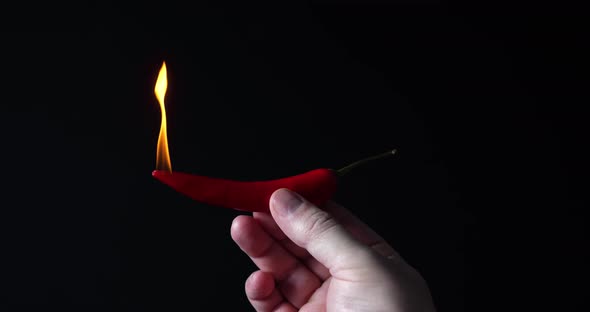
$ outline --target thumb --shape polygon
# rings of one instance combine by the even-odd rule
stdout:
[[[337,270],[358,267],[366,264],[371,252],[369,248],[356,239],[331,215],[308,201],[295,192],[282,188],[274,192],[270,199],[270,211],[276,223],[286,235],[296,244],[305,249],[316,259],[333,273]]]

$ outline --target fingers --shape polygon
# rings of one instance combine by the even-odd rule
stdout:
[[[371,256],[371,252],[369,248],[356,239],[329,213],[320,209],[292,191],[285,189],[279,189],[272,194],[270,201],[270,211],[277,224],[288,237],[295,243],[304,248],[334,275],[337,271],[351,269],[359,269],[365,267]]]
[[[389,259],[401,259],[397,252],[379,235],[365,223],[359,219],[349,210],[334,202],[330,201],[321,208],[330,214],[355,238],[365,245],[369,246],[379,254]],[[313,257],[303,248],[299,246],[289,239],[280,228],[275,221],[272,216],[267,213],[254,212],[253,215],[254,219],[260,224],[262,228],[284,247],[288,251],[298,258],[313,272],[323,281],[327,279],[330,274],[328,269]]]
[[[269,273],[261,271],[256,271],[250,275],[245,284],[245,291],[249,301],[256,311],[260,312],[273,311],[295,311],[298,310],[289,303],[285,301],[281,294],[276,290],[273,276]]]
[[[321,282],[319,278],[313,273],[295,257],[287,251],[268,234],[260,226],[252,217],[242,215],[235,218],[232,224],[231,231],[232,238],[238,245],[252,260],[262,271],[270,273],[277,282],[277,289],[283,294],[284,298],[298,308],[302,306],[316,289],[320,286]]]
[[[330,274],[327,268],[309,254],[309,252],[296,244],[287,237],[280,228],[270,214],[256,212],[252,214],[254,218],[263,229],[287,250],[296,257],[323,281],[327,279]]]
[[[245,289],[247,296],[250,300],[259,301],[263,300],[267,303],[270,303],[273,307],[277,305],[283,300],[280,294],[276,293],[275,288],[275,284],[273,276],[269,272],[257,271],[251,274],[246,281],[245,285]]]

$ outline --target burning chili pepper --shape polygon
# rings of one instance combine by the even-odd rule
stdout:
[[[324,168],[312,170],[308,172],[275,180],[259,181],[240,181],[215,178],[173,171],[169,154],[166,127],[166,119],[164,98],[167,90],[167,71],[165,61],[159,72],[154,91],[162,112],[162,121],[158,140],[157,151],[156,168],[153,172],[154,177],[179,192],[195,200],[212,205],[246,211],[269,211],[269,203],[270,197],[274,191],[280,188],[288,188],[302,195],[316,205],[320,206],[332,197],[336,190],[339,176],[346,174],[349,170],[365,162],[395,154],[395,150],[358,161],[336,171]]]
[[[360,160],[338,170],[324,168],[312,170],[298,175],[273,180],[259,181],[244,181],[230,180],[165,170],[154,170],[152,174],[155,178],[179,192],[197,201],[216,206],[251,212],[268,212],[270,197],[274,191],[280,188],[287,188],[298,193],[316,205],[320,206],[333,197],[337,187],[339,178],[353,168],[366,162],[394,155],[396,150],[395,150]]]

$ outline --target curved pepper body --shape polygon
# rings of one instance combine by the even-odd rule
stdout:
[[[258,181],[244,181],[230,180],[196,175],[180,172],[171,172],[156,170],[151,173],[155,178],[179,192],[197,201],[216,206],[251,212],[269,212],[269,201],[273,192],[280,188],[287,188],[299,194],[316,205],[320,206],[333,197],[336,190],[338,179],[334,170],[321,168],[313,170],[297,175],[274,180]]]

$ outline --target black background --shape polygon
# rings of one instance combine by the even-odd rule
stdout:
[[[255,268],[229,237],[229,227],[237,212],[200,204],[179,195],[151,178],[161,114],[152,90],[162,60],[168,63],[169,88],[166,96],[172,169],[219,177],[248,180],[280,178],[320,167],[340,167],[361,158],[397,147],[398,156],[357,169],[345,180],[335,197],[383,235],[427,279],[439,311],[479,310],[489,307],[539,306],[573,311],[584,303],[584,233],[585,181],[588,174],[587,132],[588,38],[581,9],[538,4],[409,1],[339,1],[230,3],[224,2],[119,4],[106,2],[75,5],[52,4],[3,10],[7,19],[13,18],[2,33],[2,176],[0,304],[78,305],[141,311],[164,305],[200,311],[251,309],[243,292],[243,282]]]

